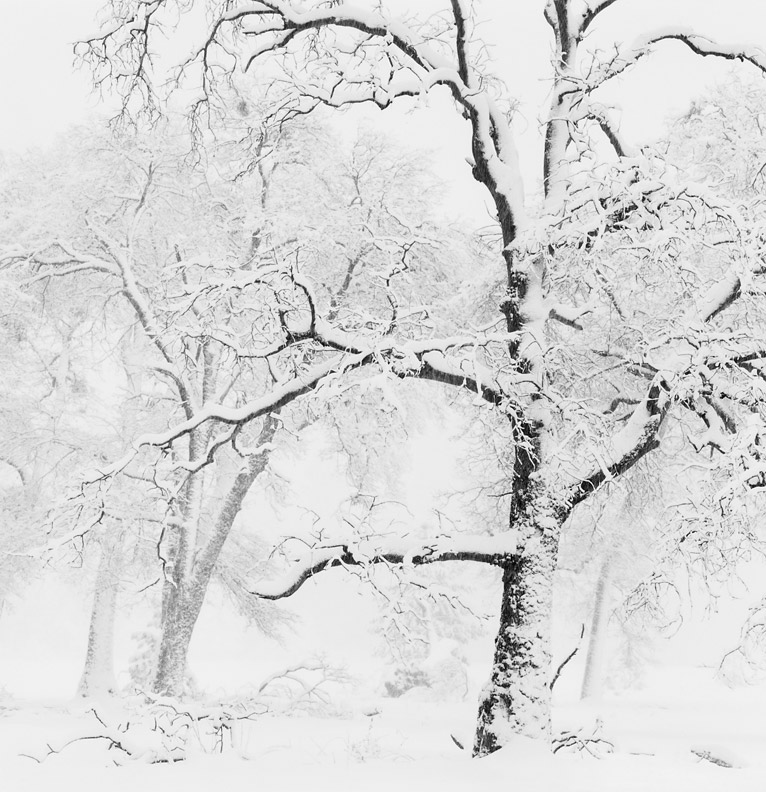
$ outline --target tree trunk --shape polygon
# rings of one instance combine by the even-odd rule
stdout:
[[[180,568],[176,560],[169,564],[170,574],[164,585],[160,643],[157,667],[153,688],[155,693],[174,696],[183,696],[188,652],[193,630],[200,613],[212,574],[226,540],[242,507],[245,498],[257,478],[267,467],[269,455],[266,451],[251,455],[247,467],[238,473],[231,485],[221,506],[211,535],[204,547],[200,549],[195,545],[191,566]],[[263,446],[271,442],[280,423],[273,414],[265,417],[256,445]],[[187,554],[191,549],[181,549]],[[179,568],[179,575],[173,572]]]
[[[608,585],[610,574],[610,559],[607,555],[603,560],[599,571],[592,617],[588,649],[581,692],[581,698],[597,696],[600,692],[603,675],[602,671],[603,661],[603,648],[608,621],[609,609]]]
[[[170,582],[166,582],[164,596],[160,643],[153,689],[156,694],[180,697],[185,693],[185,683],[188,652],[193,630],[200,613],[206,592],[203,587],[193,584],[184,584],[173,586]]]
[[[102,543],[93,601],[85,665],[78,687],[77,695],[84,697],[101,697],[113,695],[118,691],[114,671],[114,626],[119,585],[120,549],[120,539],[105,538]]]
[[[178,521],[168,533],[163,582],[160,642],[153,690],[156,694],[179,697],[183,695],[187,657],[192,632],[202,606],[205,590],[195,585],[194,571],[201,526],[208,468],[204,467],[188,474],[178,505]],[[197,462],[206,456],[210,429],[199,427],[189,434],[188,461]]]
[[[503,590],[499,629],[495,644],[495,651],[491,677],[482,695],[474,746],[474,756],[487,755],[502,747],[513,734],[550,740],[550,643],[553,576],[556,558],[556,539],[551,536],[541,536],[534,550],[528,549],[518,556],[510,557],[503,568]]]

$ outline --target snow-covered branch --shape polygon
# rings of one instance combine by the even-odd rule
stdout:
[[[682,30],[660,31],[646,36],[645,43],[636,47],[636,51],[639,56],[643,49],[664,41],[677,41],[683,44],[696,54],[705,57],[709,56],[751,64],[761,71],[766,72],[766,53],[761,50],[750,49],[743,44],[725,45],[690,31]]]
[[[633,66],[640,60],[651,54],[653,46],[665,42],[678,42],[684,45],[695,54],[702,57],[711,57],[750,64],[762,72],[766,72],[766,51],[741,44],[726,45],[696,33],[692,29],[676,28],[660,28],[644,34],[625,50],[616,52],[610,63],[604,65],[598,80],[590,83],[588,88],[592,92],[597,86],[607,82]]]
[[[698,301],[695,311],[690,314],[686,319],[701,324],[708,322],[728,307],[740,297],[742,290],[742,282],[740,273],[737,268],[731,268],[717,281],[708,288]]]
[[[660,431],[671,404],[671,400],[667,384],[661,377],[656,376],[645,397],[637,407],[624,427],[613,436],[604,454],[598,454],[595,467],[584,475],[570,490],[571,494],[569,501],[572,507],[586,499],[605,482],[617,477],[628,470],[645,455],[658,447]]]
[[[586,34],[590,27],[601,13],[614,4],[618,0],[600,0],[588,6],[582,15],[576,30],[576,34],[580,39]]]
[[[317,320],[317,336],[343,352],[321,363],[312,366],[289,381],[275,386],[270,392],[239,407],[210,403],[197,410],[191,418],[164,432],[142,435],[134,443],[135,449],[145,445],[164,446],[185,435],[209,421],[241,425],[274,411],[315,388],[330,376],[375,363],[382,365],[399,376],[427,379],[459,386],[475,392],[491,403],[499,404],[507,397],[489,370],[479,366],[469,363],[453,363],[444,351],[459,347],[480,346],[483,339],[464,336],[453,338],[397,344],[394,340],[363,344],[354,336],[332,329]]]
[[[463,535],[426,542],[409,542],[403,539],[391,541],[367,542],[354,546],[350,544],[320,545],[312,548],[306,557],[298,561],[284,577],[260,585],[250,593],[263,599],[274,600],[289,597],[301,588],[306,581],[320,572],[336,567],[365,566],[379,563],[416,566],[448,561],[470,561],[500,566],[517,552],[517,535],[512,530],[496,536]]]

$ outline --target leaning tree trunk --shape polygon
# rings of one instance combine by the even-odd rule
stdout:
[[[179,562],[178,556],[183,557],[190,550],[182,545],[179,552],[175,553],[170,574],[164,583],[159,653],[153,687],[155,693],[180,697],[184,691],[188,653],[194,628],[201,611],[212,574],[226,540],[242,507],[245,498],[257,478],[267,467],[269,456],[265,450],[251,456],[246,467],[237,474],[220,507],[213,531],[202,549],[195,548],[191,564],[185,565]],[[265,417],[256,445],[265,448],[272,440],[279,424],[275,415]]]
[[[519,735],[550,740],[550,643],[553,577],[555,569],[557,541],[553,536],[540,535],[539,539],[530,543],[527,550],[506,560],[503,570],[503,589],[499,629],[496,639],[493,665],[490,679],[482,695],[473,755],[480,756],[490,754],[508,743],[509,737]]]
[[[114,627],[119,586],[120,550],[120,538],[105,537],[102,542],[98,569],[95,585],[85,665],[78,687],[77,695],[85,697],[100,697],[113,695],[118,691],[114,671]]]

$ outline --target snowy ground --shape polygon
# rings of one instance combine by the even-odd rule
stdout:
[[[223,754],[196,752],[189,761],[157,765],[128,761],[116,767],[117,751],[108,751],[103,741],[80,741],[38,763],[51,749],[58,750],[71,739],[97,733],[97,724],[84,703],[7,703],[0,713],[0,762],[3,791],[63,790],[126,792],[178,789],[275,790],[454,790],[492,788],[503,778],[519,790],[605,792],[692,790],[696,791],[766,790],[766,689],[730,690],[712,680],[707,669],[677,668],[655,673],[641,692],[609,698],[600,705],[573,705],[556,708],[556,729],[587,727],[601,719],[601,736],[615,744],[615,752],[598,759],[581,753],[548,755],[524,741],[484,760],[472,760],[453,743],[450,734],[468,740],[474,708],[472,702],[440,703],[425,700],[422,691],[415,690],[399,699],[344,700],[330,715],[267,716],[236,726]],[[726,769],[698,756],[705,753],[737,766]],[[109,707],[97,707],[104,718],[109,718]]]

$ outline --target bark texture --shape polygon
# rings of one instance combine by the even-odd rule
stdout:
[[[510,736],[518,734],[534,738],[550,739],[550,693],[549,686],[552,585],[556,559],[556,539],[551,536],[540,536],[534,549],[527,548],[523,554],[509,559],[503,568],[503,588],[500,619],[490,679],[481,696],[473,755],[480,756],[492,753],[507,743]]]
[[[160,643],[156,674],[153,687],[156,694],[180,697],[184,695],[188,652],[193,630],[200,613],[204,599],[205,592],[200,586],[191,586],[187,583],[169,593],[164,597]]]

